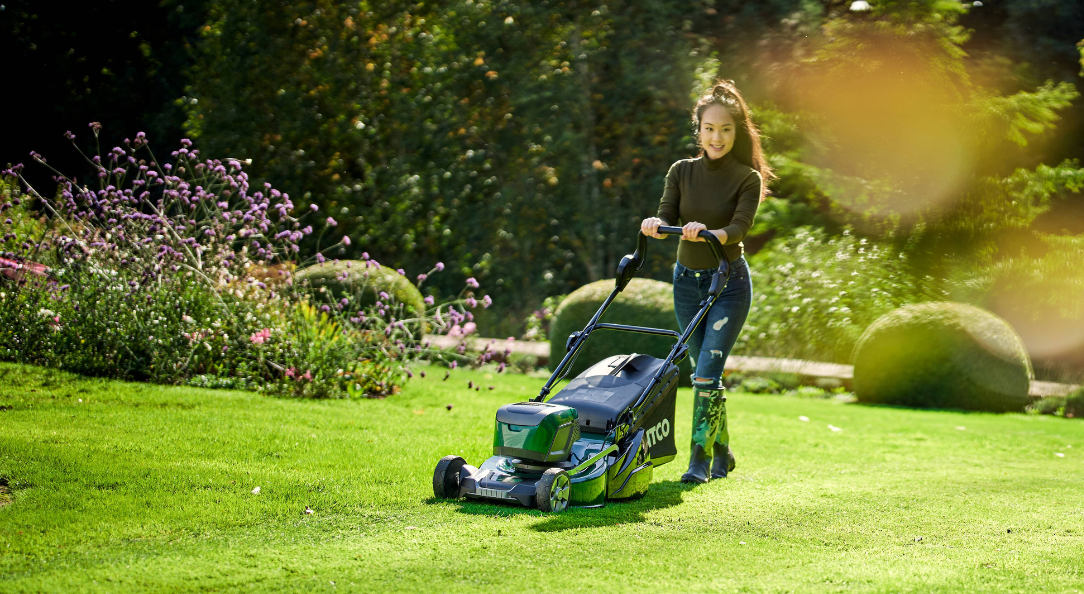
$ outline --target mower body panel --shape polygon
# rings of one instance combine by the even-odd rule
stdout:
[[[576,409],[552,403],[522,402],[502,406],[497,410],[494,437],[494,454],[539,463],[553,463],[567,460],[571,452],[571,446],[580,436]]]
[[[630,355],[616,355],[603,360],[584,371],[550,399],[546,403],[564,405],[577,410],[580,429],[585,434],[605,434],[621,421],[621,417],[652,385],[652,379],[660,370],[665,360],[635,353]],[[654,466],[660,466],[674,459],[677,451],[673,433],[678,366],[672,364],[663,373],[661,381],[653,387],[644,400],[648,404],[642,417],[629,427],[629,436],[642,426]]]
[[[521,459],[498,455],[489,458],[478,468],[467,465],[463,466],[459,497],[516,503],[529,507],[536,507],[535,495],[536,483],[543,476],[541,471],[525,469]],[[570,476],[571,490],[570,505],[578,507],[602,507],[607,499],[609,472],[612,464],[618,460],[616,455],[604,456]],[[600,436],[586,436],[572,443],[570,461],[560,466],[572,469],[589,460],[610,444]]]

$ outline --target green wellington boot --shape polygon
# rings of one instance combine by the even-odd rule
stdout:
[[[702,384],[694,382],[693,423],[690,463],[688,471],[681,477],[682,482],[691,483],[706,483],[710,478],[710,468],[712,464],[712,454],[719,430],[725,414],[725,397],[722,390],[706,387],[714,384]]]
[[[725,398],[722,406],[721,421],[719,429],[716,434],[716,439],[713,445],[713,459],[711,469],[711,479],[726,478],[729,472],[733,471],[736,466],[736,461],[733,453],[729,446],[729,434],[725,408]]]

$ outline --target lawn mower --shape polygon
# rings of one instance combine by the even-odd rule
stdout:
[[[706,240],[721,264],[713,274],[708,296],[700,305],[699,312],[682,334],[672,330],[598,322],[606,310],[642,266],[646,255],[647,237],[638,231],[635,253],[624,256],[617,267],[616,286],[582,331],[572,333],[566,341],[566,354],[537,396],[529,401],[504,405],[496,411],[493,455],[478,467],[468,465],[462,457],[451,455],[439,460],[432,479],[436,498],[466,498],[514,503],[548,512],[561,512],[570,507],[602,507],[607,500],[620,500],[644,495],[652,481],[653,469],[674,459],[677,452],[674,440],[674,415],[679,363],[688,355],[688,338],[721,293],[728,280],[730,267],[717,236],[705,230],[697,234]],[[636,353],[612,356],[595,363],[551,396],[554,386],[564,378],[584,344],[597,329],[676,337],[676,343],[664,359]],[[681,235],[681,227],[660,226],[659,235]]]

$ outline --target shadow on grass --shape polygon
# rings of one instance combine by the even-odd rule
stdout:
[[[531,529],[540,532],[557,532],[570,529],[581,528],[606,527],[624,524],[645,522],[645,513],[658,509],[665,509],[682,503],[684,493],[697,486],[673,480],[653,483],[643,496],[629,500],[609,501],[601,508],[573,508],[556,515],[544,514],[538,510],[512,504],[488,503],[468,499],[456,501],[460,513],[498,517],[504,517],[525,515],[539,517],[542,521],[532,525]],[[430,498],[424,501],[428,504],[447,503],[448,500]]]

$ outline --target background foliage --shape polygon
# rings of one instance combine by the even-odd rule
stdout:
[[[860,326],[890,306],[948,297],[987,307],[1016,324],[1040,373],[1067,379],[1084,366],[1084,330],[1072,265],[1084,227],[1079,41],[1084,38],[1083,3],[1012,0],[975,5],[939,0],[870,2],[870,11],[850,11],[851,2],[792,0],[746,3],[728,0],[363,2],[321,0],[260,5],[236,0],[169,0],[139,12],[76,7],[59,17],[97,23],[94,27],[47,27],[39,8],[17,0],[2,14],[6,48],[20,69],[63,64],[44,91],[63,100],[43,102],[20,98],[29,115],[2,159],[19,162],[34,141],[58,138],[68,118],[161,122],[160,135],[189,131],[206,155],[253,160],[247,172],[291,194],[300,207],[315,204],[340,222],[328,235],[302,240],[308,254],[349,234],[355,241],[334,255],[354,259],[364,252],[412,276],[438,259],[451,271],[431,285],[439,293],[455,293],[465,277],[476,277],[492,289],[494,307],[477,313],[483,335],[522,335],[525,321],[548,298],[610,275],[620,256],[631,250],[636,221],[654,212],[669,163],[695,154],[687,118],[692,94],[716,77],[733,78],[751,101],[778,177],[746,243],[762,302],[739,346],[741,352],[844,360]],[[846,269],[859,286],[884,290],[890,297],[855,294],[848,329],[831,325],[826,282]],[[666,281],[672,256],[669,245],[652,251],[646,275]],[[835,258],[862,249],[885,256],[874,261]],[[130,105],[136,89],[154,90],[155,100]],[[795,313],[788,296],[813,299]],[[138,20],[157,23],[156,36],[145,34]]]

